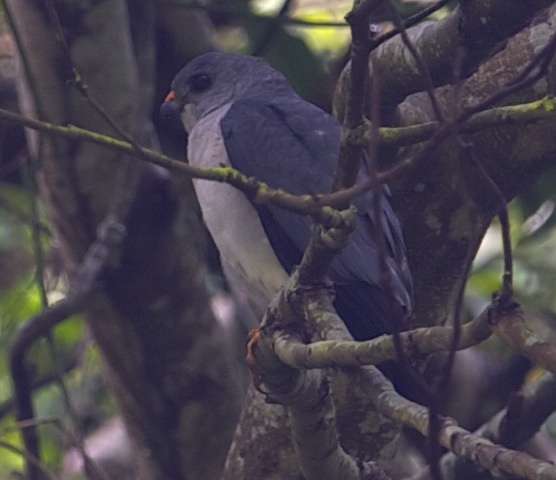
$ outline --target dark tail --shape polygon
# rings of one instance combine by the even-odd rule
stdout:
[[[336,285],[336,297],[334,303],[335,308],[356,341],[365,341],[386,334],[393,334],[396,325],[399,332],[409,328],[403,309],[397,301],[389,298],[381,288],[362,282],[345,285]],[[377,367],[390,379],[399,393],[414,401],[418,400],[417,388],[410,372],[396,361],[387,361]]]

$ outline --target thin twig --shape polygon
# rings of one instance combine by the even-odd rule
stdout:
[[[487,183],[489,187],[494,194],[499,205],[498,210],[498,214],[501,230],[503,249],[504,267],[502,283],[502,289],[501,294],[505,301],[510,302],[513,294],[513,259],[510,228],[507,206],[505,197],[499,187],[489,174],[478,157],[472,145],[463,144],[463,147],[467,153],[469,158],[477,170]]]
[[[42,461],[38,458],[25,449],[21,449],[21,448],[6,441],[0,439],[0,448],[8,450],[23,457],[29,463],[33,464],[36,469],[44,474],[48,479],[53,480],[59,480],[59,477],[52,471],[46,467]]]
[[[383,0],[363,0],[355,2],[353,9],[346,16],[346,20],[350,26],[352,39],[350,76],[351,80],[349,93],[346,105],[345,114],[342,123],[346,131],[350,132],[365,123],[364,106],[368,73],[368,62],[372,46],[369,28],[369,18],[373,11],[381,4]],[[339,155],[338,165],[332,188],[332,192],[352,187],[356,181],[359,170],[362,153],[361,147],[354,146],[342,140]],[[348,200],[341,208],[347,208],[349,204]]]
[[[453,321],[453,335],[448,353],[447,359],[444,363],[441,374],[438,380],[431,385],[431,390],[429,412],[430,417],[428,450],[430,474],[434,480],[442,480],[441,464],[442,456],[442,448],[439,440],[441,431],[441,415],[442,403],[445,399],[455,361],[458,343],[462,333],[460,310],[461,301],[457,301]],[[451,118],[455,118],[459,112],[461,84],[462,83],[461,70],[464,58],[464,51],[461,47],[457,49],[458,54],[454,59],[454,65],[453,84],[454,82],[452,109],[448,114]],[[458,142],[458,133],[455,127],[450,131],[454,142]],[[432,89],[429,94],[432,103],[436,98]],[[464,295],[462,291],[460,298]]]
[[[71,72],[72,77],[67,80],[77,91],[91,106],[102,117],[118,136],[132,145],[135,152],[141,157],[142,151],[141,147],[130,134],[123,129],[120,125],[100,103],[92,96],[88,87],[83,78],[73,63],[70,50],[66,40],[56,7],[53,0],[44,0],[46,5],[49,17],[53,24],[57,40],[62,50],[63,57],[68,67],[67,71]]]
[[[409,355],[403,346],[400,333],[407,328],[405,318],[394,313],[401,310],[396,307],[396,303],[390,270],[386,264],[387,252],[386,238],[383,230],[382,185],[379,181],[378,162],[378,155],[380,116],[380,98],[381,72],[376,62],[370,58],[373,75],[371,85],[371,137],[368,147],[368,160],[369,182],[372,186],[373,197],[372,206],[376,225],[372,233],[376,244],[380,275],[380,286],[386,294],[390,312],[388,322],[392,327],[394,345],[396,350],[396,359],[403,371],[407,372],[407,377],[411,385],[407,387],[417,392],[419,396],[427,398],[428,394],[426,384],[420,374],[412,367]]]
[[[407,30],[408,29],[417,24],[440,9],[448,4],[451,0],[441,0],[428,7],[418,12],[412,16],[406,19],[403,23],[403,28]],[[377,48],[379,46],[383,43],[401,33],[401,29],[397,26],[392,30],[387,32],[379,36],[375,41],[373,48]]]
[[[280,30],[282,23],[281,19],[287,16],[293,0],[284,0],[280,9],[276,15],[271,19],[266,27],[262,32],[261,38],[257,40],[256,45],[253,49],[252,55],[257,56],[262,56],[268,48]]]

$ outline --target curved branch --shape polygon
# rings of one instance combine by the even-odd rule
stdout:
[[[421,23],[407,31],[410,40],[429,69],[435,87],[444,85],[451,81],[453,73],[453,59],[457,57],[457,49],[463,46],[465,54],[462,70],[463,77],[467,77],[474,73],[481,64],[504,46],[504,41],[526,27],[540,10],[553,4],[555,0],[533,0],[526,2],[519,0],[497,0],[486,2],[479,0],[471,0],[462,3],[441,21]],[[373,52],[373,60],[380,66],[383,97],[383,105],[395,106],[410,94],[423,90],[420,71],[411,57],[402,39],[398,36],[386,42]],[[350,65],[348,65],[340,77],[335,102],[337,112],[343,112],[343,102],[349,89],[349,75]],[[369,62],[369,69],[373,68]]]
[[[299,371],[284,364],[275,355],[268,337],[256,335],[250,342],[248,361],[257,385],[264,384],[268,398],[289,408],[294,444],[304,477],[310,480],[334,480],[341,477],[350,480],[359,480],[361,476],[360,465],[341,448],[335,423],[335,410],[325,373],[321,370]]]
[[[121,224],[109,216],[99,228],[99,239],[91,245],[81,265],[74,285],[68,296],[64,299],[27,320],[18,330],[12,342],[9,355],[10,373],[14,386],[14,400],[16,407],[16,417],[18,421],[33,419],[34,413],[31,396],[32,392],[32,383],[25,362],[25,355],[29,348],[37,339],[46,334],[57,324],[74,314],[83,311],[91,300],[97,287],[97,280],[104,268],[108,259],[121,244],[125,236],[125,230]],[[34,427],[29,427],[21,430],[26,450],[36,458],[40,458],[38,439]],[[28,465],[29,479],[39,478],[39,472],[31,462]]]
[[[345,219],[325,206],[339,208],[350,200],[372,188],[371,182],[356,185],[352,188],[339,191],[333,194],[306,196],[291,195],[286,192],[270,188],[266,184],[245,176],[231,167],[211,168],[200,168],[188,164],[147,148],[139,148],[129,143],[106,135],[77,127],[72,125],[62,126],[29,118],[7,110],[0,109],[0,118],[10,122],[20,124],[45,133],[69,139],[95,143],[131,155],[140,154],[143,160],[191,177],[221,182],[227,182],[246,193],[252,201],[263,204],[272,203],[292,211],[314,215],[327,226],[341,225]],[[460,126],[460,133],[473,133],[483,129],[492,128],[505,125],[528,124],[556,118],[556,101],[549,96],[539,100],[523,104],[492,108],[475,114]],[[420,124],[397,128],[383,127],[379,129],[380,145],[395,146],[407,146],[430,139],[438,130],[439,122],[429,122]],[[354,146],[368,145],[371,133],[370,124],[365,123],[350,132],[345,141]],[[409,167],[413,161],[409,159],[400,163],[398,167],[379,173],[379,181],[387,181],[401,167]]]
[[[496,475],[502,473],[521,477],[532,480],[556,480],[556,467],[550,463],[538,460],[524,453],[510,450],[471,433],[458,426],[454,419],[444,418],[440,420],[439,442],[446,448]],[[429,427],[429,415],[426,408],[409,401],[397,394],[388,380],[375,367],[362,367],[356,371],[356,381],[360,382],[380,412],[403,423],[426,435]]]
[[[546,372],[538,380],[524,388],[522,392],[514,395],[510,400],[509,406],[496,414],[489,421],[474,432],[474,434],[488,439],[505,447],[514,448],[521,445],[532,438],[546,420],[556,410],[556,381],[553,373]],[[441,459],[442,470],[448,478],[453,478],[454,470],[461,466],[458,461],[458,457],[452,452],[448,452]],[[430,473],[427,465],[422,470],[412,477],[412,480],[425,480],[430,479]]]
[[[32,401],[32,383],[29,372],[25,363],[25,356],[27,351],[36,340],[50,331],[52,327],[74,314],[82,310],[92,293],[84,290],[75,295],[71,295],[27,320],[18,330],[15,337],[12,341],[9,357],[10,373],[14,388],[14,401],[16,408],[16,419],[20,421],[34,418],[34,411]],[[29,458],[40,459],[39,442],[34,426],[30,426],[21,430],[25,450],[28,454],[27,473],[29,480],[40,479],[40,470],[34,462]]]
[[[367,341],[361,342],[333,340],[317,342],[306,345],[297,338],[287,333],[278,332],[274,334],[273,343],[274,351],[281,361],[293,368],[304,369],[335,367],[350,367],[364,365],[376,365],[387,360],[395,360],[397,356],[392,336],[386,335]],[[399,333],[403,349],[410,355],[426,355],[440,351],[446,351],[450,349],[454,331],[451,327],[438,327],[422,328]],[[491,334],[489,326],[490,309],[487,309],[475,319],[461,327],[461,333],[456,349],[461,350],[475,345],[487,339]]]

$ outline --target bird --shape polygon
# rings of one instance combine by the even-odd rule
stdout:
[[[188,136],[188,162],[199,167],[231,166],[249,177],[254,177],[274,188],[298,195],[329,193],[332,187],[340,150],[341,125],[328,113],[300,97],[282,74],[270,66],[262,59],[236,53],[210,52],[196,57],[184,66],[175,77],[161,110],[163,116],[179,116]],[[242,192],[227,184],[194,178],[194,185],[205,223],[220,253],[222,268],[229,282],[239,282],[246,291],[255,312],[260,315],[300,261],[310,239],[313,221],[309,216],[287,211],[273,204],[253,204]],[[334,287],[334,307],[356,341],[362,341],[393,332],[393,318],[407,319],[413,307],[413,285],[400,224],[389,202],[390,191],[385,185],[380,200],[382,231],[385,241],[385,262],[389,271],[391,288],[385,290],[380,281],[379,251],[375,239],[377,224],[373,204],[373,192],[367,192],[352,201],[357,209],[355,229],[346,247],[333,259],[328,275]],[[357,181],[364,181],[368,175],[362,166]]]

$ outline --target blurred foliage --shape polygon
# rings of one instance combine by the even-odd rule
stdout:
[[[514,264],[514,288],[517,299],[527,307],[540,311],[547,309],[556,310],[556,298],[553,293],[556,287],[556,219],[555,210],[556,184],[553,180],[556,172],[552,170],[528,191],[513,201],[508,206],[511,228]],[[474,262],[473,269],[468,281],[466,293],[469,296],[477,296],[489,301],[492,292],[499,290],[503,266],[500,225],[496,219],[487,232]],[[551,314],[545,320],[552,322]]]
[[[338,62],[342,65],[349,48],[350,32],[344,18],[354,3],[350,0],[300,0],[292,2],[287,13],[287,17],[298,20],[313,23],[317,25],[303,25],[292,22],[275,22],[274,18],[285,4],[285,0],[253,0],[244,6],[257,15],[238,16],[233,24],[239,23],[242,28],[222,27],[220,36],[217,31],[217,44],[224,50],[233,50],[262,56],[275,68],[282,72],[300,95],[323,106],[332,103],[319,97],[322,86],[328,82],[334,83]],[[424,6],[433,2],[429,0],[395,0],[394,3],[404,18],[411,16]],[[376,23],[391,21],[386,7],[379,7],[370,20]],[[451,7],[445,7],[435,13],[434,18],[440,18],[448,12]],[[319,26],[318,23],[331,23],[339,23],[335,26]],[[332,94],[333,84],[324,89]]]
[[[23,459],[19,454],[7,449],[0,445],[0,478],[5,479],[9,479],[12,471],[20,471],[23,467]],[[15,427],[13,419],[10,417],[0,418],[0,440],[21,449],[20,433]]]
[[[15,428],[15,422],[10,404],[12,392],[8,361],[9,347],[18,327],[33,315],[41,311],[41,295],[35,280],[31,226],[34,221],[41,222],[41,243],[47,262],[44,274],[50,301],[55,301],[64,295],[64,282],[58,278],[52,238],[49,232],[46,215],[42,212],[39,219],[33,219],[30,212],[30,203],[27,193],[22,187],[12,184],[0,183],[0,352],[0,440],[21,448],[20,434]],[[61,390],[55,379],[59,372],[63,375],[65,384],[70,394],[74,418],[77,422],[77,428],[82,431],[90,430],[115,411],[114,403],[104,386],[100,376],[100,361],[98,352],[91,344],[84,342],[85,332],[83,317],[71,317],[56,327],[52,333],[53,346],[44,338],[35,343],[27,354],[28,365],[34,380],[45,384],[35,391],[34,400],[37,419],[58,418],[73,429]],[[58,427],[45,424],[40,427],[42,452],[46,463],[55,466],[59,465],[63,454],[61,446],[68,442]],[[21,470],[23,464],[21,456],[0,446],[0,478],[9,478],[10,472]]]
[[[314,82],[322,77],[322,64],[301,38],[291,33],[281,25],[275,25],[248,17],[244,24],[245,31],[249,40],[249,46],[248,51],[257,51],[275,68],[282,72],[291,83],[294,88],[302,97],[309,98],[314,93],[315,87]],[[268,36],[270,29],[275,29],[270,39]]]
[[[548,173],[526,192],[508,204],[513,252],[514,295],[526,313],[525,320],[541,338],[555,341],[556,321],[556,297],[554,293],[556,286],[556,217],[555,213],[556,182],[553,181],[556,170]],[[500,290],[503,270],[503,259],[501,229],[499,222],[495,219],[485,235],[469,276],[465,292],[463,318],[474,317],[489,304],[493,292]],[[502,365],[518,384],[513,388],[519,388],[519,377],[513,369],[518,364],[523,365],[523,359],[497,337],[493,336],[477,348],[487,356],[486,368],[492,368],[492,365]],[[539,376],[541,370],[537,367],[528,365],[522,380],[526,383],[533,381]],[[556,416],[553,415],[547,425],[547,431],[556,440]],[[498,408],[504,406],[506,399],[502,398],[502,403]],[[486,407],[484,401],[480,406],[483,411]],[[485,419],[493,412],[487,412]]]

